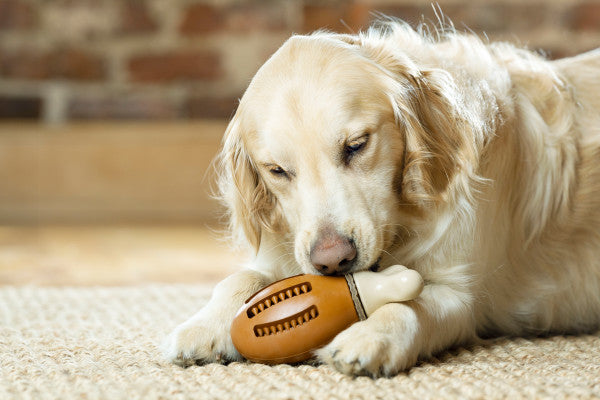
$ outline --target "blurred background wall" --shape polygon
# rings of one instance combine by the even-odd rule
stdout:
[[[402,18],[412,23],[436,19],[429,0],[358,0],[354,1],[266,0],[0,0],[0,223],[151,221],[197,222],[214,219],[218,212],[207,191],[213,176],[206,171],[219,146],[220,138],[241,94],[260,65],[291,35],[323,28],[341,32],[355,32],[369,25],[375,11]],[[451,0],[438,3],[459,30],[468,28],[493,40],[515,41],[556,59],[596,47],[600,44],[600,0]]]
[[[127,118],[144,119],[229,117],[253,73],[291,33],[304,33],[323,27],[342,32],[356,31],[367,26],[372,19],[371,11],[378,11],[416,23],[424,19],[436,20],[429,1],[415,0],[303,1],[299,0],[204,0],[0,0],[0,117],[40,118],[53,122],[69,119],[98,119]],[[533,49],[541,49],[553,58],[569,55],[598,46],[600,42],[600,2],[587,0],[453,0],[440,2],[441,7],[459,29],[467,27],[492,39],[518,40]]]

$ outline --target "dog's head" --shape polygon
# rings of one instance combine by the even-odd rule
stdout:
[[[224,171],[221,183],[222,192],[231,212],[231,223],[258,251],[262,232],[270,231],[293,243],[296,261],[306,273],[338,274],[372,268],[393,249],[409,242],[416,226],[431,218],[448,199],[450,190],[458,170],[471,149],[469,142],[471,126],[463,112],[458,89],[448,73],[438,69],[423,67],[383,36],[354,36],[319,33],[309,36],[296,36],[287,41],[257,73],[243,97],[226,133],[222,157]]]

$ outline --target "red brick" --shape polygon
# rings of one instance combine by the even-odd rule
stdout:
[[[131,79],[138,82],[168,82],[182,80],[209,80],[217,78],[223,75],[219,54],[208,51],[197,51],[193,52],[180,52],[152,55],[144,55],[135,57],[130,60],[128,66]]]
[[[209,5],[201,4],[196,4],[190,6],[185,10],[180,27],[180,31],[184,34],[188,35],[192,35],[200,33],[206,33],[216,31],[224,28],[225,24],[225,20],[224,15],[221,9],[213,7]]]
[[[555,46],[551,48],[545,48],[540,51],[541,54],[547,58],[553,60],[571,56],[575,55],[577,52],[576,50],[567,46]],[[529,46],[535,49],[535,46]]]
[[[370,18],[369,7],[361,4],[348,4],[342,3],[338,5],[305,5],[303,11],[303,31],[308,32],[320,29],[326,29],[341,33],[354,33],[364,28],[368,27]]]
[[[96,56],[79,49],[65,49],[54,51],[50,56],[51,64],[52,68],[51,73],[51,78],[62,78],[87,81],[96,80],[100,80],[106,77],[106,66],[104,61],[100,58]]]
[[[29,80],[39,80],[60,78],[81,81],[102,80],[106,75],[105,64],[101,58],[78,49],[58,49],[48,53],[39,53],[31,49],[14,52],[5,51],[0,53],[0,75],[5,77]]]
[[[450,19],[456,28],[460,31],[468,29],[480,33],[525,31],[535,29],[547,22],[548,16],[552,11],[550,6],[531,2],[517,4],[496,3],[488,4],[475,4],[467,6],[460,4],[450,4],[442,7],[443,15]],[[406,5],[404,6],[392,6],[377,8],[384,14],[402,19],[414,26],[422,22],[426,22],[430,25],[438,26],[439,23],[432,7],[427,5]]]
[[[237,4],[227,8],[223,11],[225,20],[226,29],[232,32],[246,32],[259,30],[262,31],[275,31],[287,29],[285,5],[283,2],[275,3],[274,2],[264,3],[260,2],[255,4]]]
[[[186,116],[193,118],[231,118],[237,107],[241,94],[237,97],[229,97],[225,98],[219,97],[209,97],[205,96],[201,97],[194,97],[188,100],[186,107]]]
[[[0,51],[0,76],[8,78],[13,78],[31,80],[45,79],[50,77],[50,58],[45,54],[38,53],[27,51],[9,52],[11,51]]]
[[[401,5],[397,6],[390,6],[378,8],[377,11],[387,16],[390,16],[398,18],[408,23],[413,26],[417,25],[423,21],[423,16],[428,16],[433,14],[431,7],[425,5],[421,6],[415,5]]]
[[[155,31],[158,25],[156,21],[150,13],[146,5],[146,2],[142,0],[129,0],[121,4],[120,26],[119,31],[123,33],[133,34],[138,33],[146,33]]]
[[[33,28],[37,22],[37,15],[31,5],[17,0],[0,0],[0,31],[5,30],[25,30]]]
[[[554,60],[567,57],[570,57],[593,50],[597,49],[597,46],[586,46],[576,40],[571,41],[566,41],[562,43],[556,43],[551,46],[547,46],[540,51],[545,57],[549,59]],[[535,44],[530,44],[528,48],[536,49]]]
[[[515,4],[495,4],[489,5],[483,4],[475,6],[463,7],[456,5],[448,8],[447,14],[452,20],[458,29],[462,29],[467,28],[482,32],[500,32],[531,31],[544,25],[551,11],[551,7],[547,4],[532,2],[523,2]]]
[[[570,24],[570,28],[574,30],[595,31],[600,31],[600,3],[596,2],[588,2],[576,6],[571,10]]]
[[[250,2],[252,3],[237,4],[220,7],[213,7],[208,5],[200,4],[192,5],[185,10],[180,28],[180,32],[187,36],[223,31],[238,33],[258,30],[267,31],[283,30],[287,27],[286,22],[286,15],[285,4],[271,2],[266,4],[262,2]]]

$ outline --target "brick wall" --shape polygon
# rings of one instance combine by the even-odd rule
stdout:
[[[0,0],[0,117],[41,118],[51,122],[67,119],[174,118],[228,117],[255,71],[292,32],[301,33],[324,27],[341,32],[356,31],[368,25],[372,18],[371,11],[378,11],[417,23],[422,19],[436,20],[429,0],[361,0],[351,1],[271,0],[43,0]],[[543,49],[552,57],[562,57],[600,46],[600,2],[591,0],[467,0],[438,1],[459,30],[467,27],[492,39],[517,40],[533,49]]]

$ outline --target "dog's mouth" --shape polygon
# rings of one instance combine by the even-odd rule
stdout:
[[[376,261],[376,262],[366,269],[357,270],[353,270],[346,272],[343,273],[341,272],[333,274],[333,276],[344,276],[344,275],[363,271],[378,272],[385,269],[380,264],[381,257],[379,257]]]
[[[379,257],[375,263],[370,267],[368,269],[369,271],[374,272],[378,272],[380,269],[381,268],[380,263],[381,257]]]

